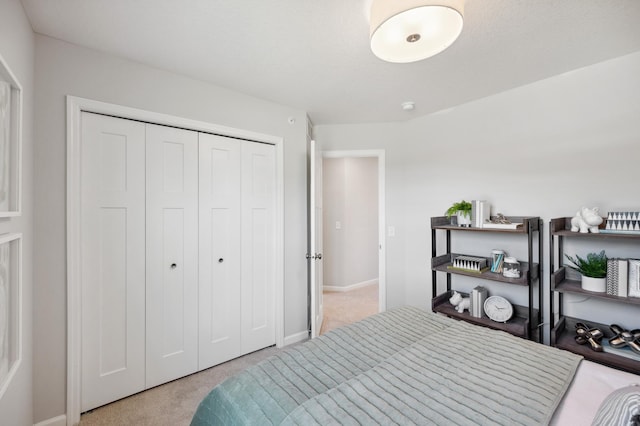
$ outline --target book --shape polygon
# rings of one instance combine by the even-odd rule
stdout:
[[[607,339],[606,338],[601,341],[603,348],[604,353],[610,353],[618,355],[623,357],[632,359],[640,361],[640,354],[638,354],[633,351],[627,346],[620,348],[615,348],[611,347]]]
[[[472,200],[472,212],[471,216],[472,220],[472,227],[483,228],[485,220],[490,218],[490,205],[487,201],[483,200]]]
[[[480,274],[485,272],[489,270],[489,267],[484,267],[480,269],[472,269],[461,267],[456,267],[452,265],[447,265],[447,269],[453,270],[457,270],[467,272],[476,273]]]
[[[629,285],[628,282],[628,263],[627,259],[613,258],[607,259],[606,286],[606,294],[622,297],[627,297]]]
[[[628,259],[628,297],[640,297],[640,260],[636,259]]]
[[[496,223],[485,222],[482,227],[482,228],[489,229],[517,229],[517,228],[522,226],[524,224],[520,223],[512,223],[508,224]]]
[[[470,295],[470,308],[469,312],[471,316],[478,318],[482,318],[484,311],[484,303],[487,297],[488,293],[487,289],[481,286],[476,286],[472,291]]]
[[[621,297],[628,297],[628,263],[627,259],[615,259],[618,263],[618,288],[617,295]]]
[[[613,295],[618,296],[618,262],[614,259],[608,259],[607,262],[606,285],[606,293],[609,295]]]

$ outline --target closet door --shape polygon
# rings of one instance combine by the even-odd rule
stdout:
[[[241,142],[237,140],[208,134],[200,134],[200,152],[199,165],[200,185],[199,189],[200,197],[199,281],[200,294],[199,301],[200,332],[199,343],[199,368],[204,369],[241,355],[241,323],[240,284],[241,256],[240,241],[241,229],[240,192]]]
[[[242,353],[248,353],[275,344],[275,258],[276,243],[275,234],[275,214],[276,178],[275,147],[271,145],[244,141],[242,145],[242,239],[242,283],[241,304],[242,318]]]
[[[145,158],[145,127],[142,123],[82,112],[81,121],[82,154],[81,163],[81,238],[82,324],[81,411],[86,411],[143,390],[145,386],[145,180],[144,172]]]
[[[146,154],[147,209],[146,220],[147,277],[146,300],[147,312],[146,319],[147,345],[146,368],[146,387],[152,387],[197,371],[198,363],[198,302],[198,251],[198,137],[196,132],[156,125],[147,125]]]

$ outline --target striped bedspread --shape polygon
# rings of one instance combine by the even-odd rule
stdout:
[[[548,422],[570,383],[582,357],[515,337],[506,333],[475,326],[411,307],[404,307],[379,314],[352,325],[340,328],[311,341],[284,351],[246,370],[216,387],[201,403],[192,420],[192,425],[345,424],[441,424],[453,425],[504,424],[540,425]]]

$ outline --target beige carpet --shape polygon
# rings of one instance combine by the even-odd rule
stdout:
[[[186,377],[151,389],[98,408],[81,416],[80,426],[130,425],[143,426],[149,425],[160,426],[172,426],[189,425],[192,417],[199,403],[209,392],[216,385],[232,375],[276,353],[279,349],[271,347],[244,356]]]
[[[197,406],[213,387],[232,375],[276,353],[280,350],[272,346],[211,368],[137,394],[98,408],[82,415],[80,425],[87,426],[137,425],[142,426],[174,426],[189,425]],[[378,309],[378,285],[373,285],[346,292],[324,292],[324,318],[321,334],[343,325],[349,324],[376,313]]]
[[[323,334],[335,328],[358,321],[362,319],[378,312],[378,285],[376,284],[345,292],[323,292],[323,322],[320,334]]]

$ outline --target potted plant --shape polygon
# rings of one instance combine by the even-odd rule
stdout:
[[[463,226],[470,227],[471,223],[472,203],[464,200],[460,202],[455,202],[445,213],[446,217],[450,219],[453,215],[457,215],[457,220],[458,226]]]
[[[588,253],[585,260],[576,254],[576,259],[566,254],[567,259],[574,265],[567,265],[582,274],[582,289],[595,292],[606,292],[606,286],[607,258],[603,249],[600,253]]]

